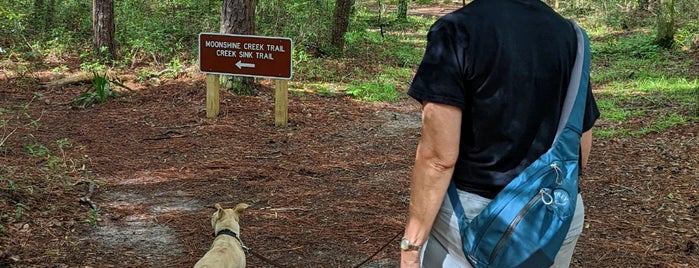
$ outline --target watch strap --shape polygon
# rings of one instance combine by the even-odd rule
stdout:
[[[419,251],[421,247],[420,245],[415,245],[411,242],[405,237],[404,236],[401,240],[401,250],[406,251]]]

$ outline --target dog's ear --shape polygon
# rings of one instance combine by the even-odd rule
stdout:
[[[220,204],[218,203],[217,202],[214,206],[217,210],[217,215],[218,215],[217,219],[219,219],[223,216],[224,212],[224,210]]]
[[[251,205],[249,205],[245,203],[240,203],[235,206],[234,210],[238,215],[242,215],[242,213]]]

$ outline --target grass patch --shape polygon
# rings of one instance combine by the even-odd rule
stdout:
[[[697,103],[697,92],[699,88],[699,79],[689,80],[685,78],[671,78],[659,77],[657,78],[650,78],[611,82],[603,85],[597,95],[597,103],[602,114],[601,118],[612,126],[601,131],[595,131],[598,136],[637,136],[657,132],[661,132],[669,128],[698,120],[694,113]]]
[[[664,77],[691,77],[691,65],[696,61],[692,57],[688,57],[678,50],[669,50],[661,48],[653,43],[655,32],[640,30],[635,32],[610,34],[600,33],[596,36],[592,36],[591,48],[592,52],[592,82],[602,84],[614,81],[633,80],[638,79]]]
[[[611,122],[623,122],[627,120],[633,116],[639,116],[645,113],[641,112],[643,111],[625,109],[617,104],[617,101],[620,101],[612,97],[601,98],[597,100],[598,107],[602,113],[601,117],[605,120]]]
[[[388,102],[397,100],[400,98],[399,93],[394,85],[384,83],[376,82],[364,82],[360,83],[354,83],[350,85],[346,91],[346,93],[354,98],[365,101],[374,102],[388,101]]]
[[[647,26],[623,31],[614,30],[601,19],[586,18],[584,26],[591,38],[592,62],[591,78],[603,122],[595,131],[596,136],[612,137],[639,136],[662,131],[672,127],[696,121],[697,94],[699,94],[699,81],[696,77],[696,59],[684,49],[687,45],[673,49],[663,49],[654,44],[655,32]]]
[[[598,128],[593,131],[594,135],[600,137],[612,138],[613,137],[624,137],[629,136],[629,132],[627,129],[613,128]]]
[[[684,124],[687,122],[684,116],[679,115],[675,113],[663,116],[659,116],[652,124],[648,126],[644,126],[639,129],[631,131],[630,133],[632,136],[645,135],[650,133],[654,133],[661,132],[665,130],[675,126]]]

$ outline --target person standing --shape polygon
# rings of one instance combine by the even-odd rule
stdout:
[[[468,222],[472,219],[518,174],[549,149],[554,139],[577,51],[576,34],[572,24],[540,0],[475,0],[465,6],[437,20],[428,31],[426,50],[407,94],[422,104],[422,132],[417,149],[410,184],[410,201],[407,221],[401,244],[401,267],[471,267],[463,253],[458,224],[446,193],[451,182],[455,184]],[[579,195],[575,215],[563,246],[556,256],[554,267],[568,267],[578,238],[582,231],[584,212],[582,200]],[[581,142],[581,168],[586,165],[590,152],[593,126],[600,113],[588,86]]]

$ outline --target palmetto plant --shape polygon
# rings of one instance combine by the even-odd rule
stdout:
[[[129,90],[131,89],[125,85],[118,78],[111,80],[106,73],[100,75],[95,71],[93,71],[93,77],[92,84],[80,95],[71,102],[71,103],[79,106],[83,108],[90,107],[96,103],[102,103],[111,98],[118,97],[119,93],[112,88],[113,85]]]

